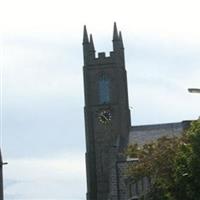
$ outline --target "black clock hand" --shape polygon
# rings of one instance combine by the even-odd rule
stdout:
[[[107,121],[109,119],[104,115],[102,115],[105,120]]]

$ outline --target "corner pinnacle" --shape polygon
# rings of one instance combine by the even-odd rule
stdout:
[[[92,34],[90,34],[90,49],[91,51],[95,51],[93,39]]]
[[[89,43],[88,35],[87,32],[86,25],[84,25],[83,38],[83,45],[85,43]]]
[[[113,36],[113,41],[116,40],[118,40],[119,39],[117,27],[116,22],[114,22]]]
[[[121,47],[124,48],[123,42],[122,35],[121,31],[119,31],[119,39],[121,43]]]

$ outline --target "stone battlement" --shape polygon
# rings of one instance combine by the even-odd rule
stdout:
[[[91,54],[88,56],[89,62],[88,66],[95,65],[102,65],[102,63],[105,64],[111,64],[120,63],[121,60],[118,59],[119,55],[118,56],[118,52],[112,51],[110,52],[109,53],[109,57],[108,55],[107,57],[105,52],[99,52],[96,57],[95,54]]]

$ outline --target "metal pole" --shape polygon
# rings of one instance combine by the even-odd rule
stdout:
[[[4,198],[3,182],[3,165],[9,164],[6,162],[2,162],[2,158],[1,153],[0,151],[0,200],[3,200]]]

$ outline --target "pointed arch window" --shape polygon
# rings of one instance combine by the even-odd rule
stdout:
[[[102,74],[99,79],[99,103],[101,104],[105,103],[109,103],[110,101],[110,79],[104,74]]]

